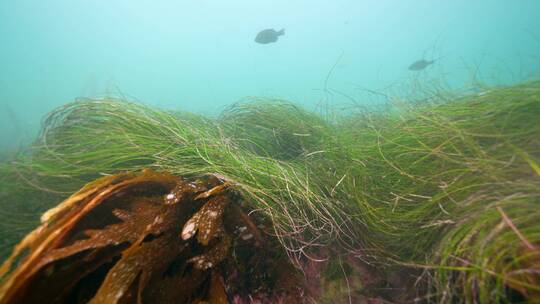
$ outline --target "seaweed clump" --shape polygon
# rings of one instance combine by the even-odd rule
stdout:
[[[215,120],[186,113],[163,111],[137,104],[109,99],[79,101],[57,109],[45,121],[42,133],[36,143],[12,161],[0,164],[0,232],[7,248],[36,226],[37,215],[100,176],[151,169],[187,179],[210,176],[221,180],[192,195],[193,206],[175,226],[178,243],[192,244],[200,250],[186,258],[186,263],[207,273],[203,286],[212,286],[212,272],[218,263],[228,300],[249,298],[258,289],[262,298],[276,300],[278,284],[300,287],[302,298],[322,302],[350,302],[373,301],[444,303],[539,302],[540,208],[540,82],[529,82],[519,85],[489,89],[469,96],[432,98],[426,103],[394,102],[386,112],[348,112],[330,120],[290,103],[273,100],[259,100],[234,105]],[[293,268],[304,274],[303,284],[297,285],[295,270],[292,282],[283,278],[266,285],[258,281],[244,282],[238,274],[251,273],[263,283],[265,276],[280,277],[280,270]],[[244,237],[268,249],[258,252],[236,245]],[[226,224],[239,222],[252,232],[250,238]],[[226,201],[212,200],[214,194],[237,193]],[[171,185],[159,195],[175,194],[175,186]],[[154,240],[153,236],[128,244],[142,244]],[[258,272],[250,265],[262,265],[268,272]],[[199,221],[215,213],[216,221]]]
[[[36,303],[44,301],[62,303],[204,303],[227,303],[233,300],[237,303],[247,303],[249,299],[263,298],[289,302],[299,302],[300,277],[291,275],[291,268],[273,267],[284,260],[270,255],[272,250],[263,239],[258,227],[242,210],[237,193],[215,176],[209,175],[194,179],[184,179],[147,170],[140,173],[125,173],[101,178],[87,185],[62,203],[43,214],[41,225],[27,236],[15,249],[13,254],[0,269],[0,275],[5,276],[0,291],[0,303]],[[235,262],[227,261],[233,252],[238,256]],[[286,278],[287,285],[277,284]],[[245,288],[256,284],[258,288]]]
[[[354,117],[344,122],[340,136],[346,137],[339,141],[348,144],[349,155],[346,159],[359,159],[365,164],[348,168],[350,179],[343,183],[343,195],[352,195],[362,212],[362,218],[370,228],[366,240],[371,248],[384,248],[383,255],[393,264],[424,270],[417,280],[418,299],[444,303],[518,301],[525,298],[537,302],[540,289],[538,272],[540,252],[540,171],[538,166],[540,155],[540,83],[533,82],[506,88],[496,88],[446,102],[417,106],[401,103],[394,112],[365,116],[364,121]],[[352,138],[364,138],[355,142]]]

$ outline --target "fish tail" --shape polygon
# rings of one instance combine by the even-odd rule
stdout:
[[[285,29],[282,29],[276,33],[278,34],[276,35],[280,36],[285,34]]]

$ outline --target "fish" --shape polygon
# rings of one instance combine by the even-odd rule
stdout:
[[[428,60],[423,59],[416,61],[410,65],[408,69],[412,71],[419,71],[424,69],[435,62],[435,60]]]
[[[257,35],[254,40],[256,43],[263,44],[267,44],[276,42],[278,39],[278,37],[285,34],[285,30],[283,29],[282,28],[279,32],[273,29],[267,29],[260,31]]]

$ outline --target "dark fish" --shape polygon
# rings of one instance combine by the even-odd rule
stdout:
[[[435,60],[428,60],[423,59],[419,60],[410,65],[408,69],[412,71],[419,71],[424,69],[435,62]]]
[[[265,29],[258,33],[254,41],[261,44],[266,44],[276,42],[278,39],[278,37],[285,34],[284,29],[277,31],[273,29]]]

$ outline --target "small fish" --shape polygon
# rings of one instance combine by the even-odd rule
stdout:
[[[285,33],[284,28],[279,31],[277,31],[273,29],[265,29],[258,33],[254,41],[261,44],[265,44],[272,43],[277,41],[279,36],[284,35]]]
[[[419,71],[424,69],[435,62],[435,60],[428,60],[423,59],[419,60],[410,65],[408,69],[412,71]]]

